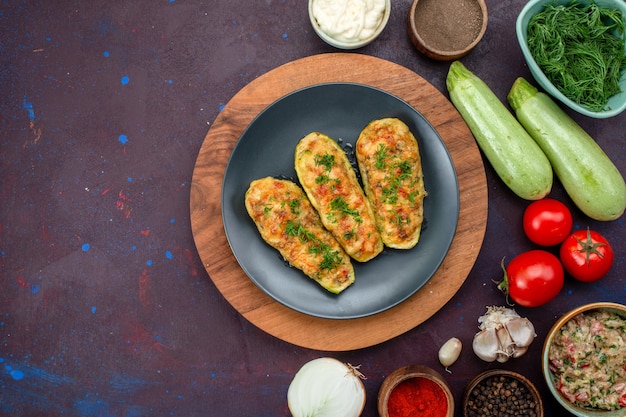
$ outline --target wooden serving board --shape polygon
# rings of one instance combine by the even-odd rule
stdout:
[[[346,351],[368,347],[389,340],[423,323],[447,303],[463,284],[476,260],[485,234],[488,202],[486,178],[480,152],[470,131],[452,104],[431,84],[411,70],[382,59],[354,53],[330,53],[307,57],[283,65],[255,79],[235,95],[217,117],[205,138],[194,167],[190,200],[190,210],[192,231],[199,254],[206,270],[218,289],[237,311],[257,327],[278,338],[298,346],[325,351]],[[402,303],[386,311],[366,317],[347,320],[317,318],[294,311],[275,301],[253,283],[241,269],[227,241],[221,215],[221,193],[224,174],[231,152],[242,133],[255,117],[270,104],[287,94],[305,87],[326,82],[351,82],[369,85],[386,91],[406,101],[427,118],[441,136],[450,153],[457,173],[460,195],[460,210],[457,229],[449,251],[438,271],[419,291]]]

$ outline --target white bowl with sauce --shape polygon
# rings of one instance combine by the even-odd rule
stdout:
[[[328,44],[339,49],[351,50],[363,47],[375,40],[385,28],[389,19],[391,8],[391,0],[309,0],[308,5],[309,17],[314,30],[321,39]]]
[[[611,313],[615,313],[622,318],[626,320],[626,306],[617,303],[605,302],[595,302],[577,307],[566,313],[557,320],[548,333],[544,343],[542,354],[542,369],[544,377],[550,391],[556,400],[570,413],[579,417],[622,417],[626,416],[626,407],[622,406],[621,408],[614,410],[609,410],[595,409],[579,406],[571,402],[562,395],[557,386],[558,382],[557,378],[550,367],[550,358],[549,351],[555,339],[564,325],[575,317],[582,313],[590,313],[594,311],[607,311]]]

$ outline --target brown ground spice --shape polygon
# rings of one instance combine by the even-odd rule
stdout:
[[[416,6],[415,15],[415,24],[420,36],[431,48],[444,51],[455,51],[464,49],[478,36],[482,25],[482,12],[479,4],[473,0],[420,0]]]

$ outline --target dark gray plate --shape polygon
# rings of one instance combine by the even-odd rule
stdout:
[[[233,151],[225,171],[222,193],[222,215],[227,238],[238,263],[254,283],[276,301],[301,313],[323,318],[348,319],[363,317],[381,312],[400,303],[412,295],[432,277],[445,257],[455,233],[459,212],[459,193],[456,173],[448,151],[437,132],[423,116],[407,103],[384,91],[364,85],[348,83],[331,83],[312,86],[288,94],[269,106],[256,117],[242,134]],[[427,194],[424,204],[425,221],[418,246],[409,250],[395,250],[386,248],[378,257],[366,263],[354,262],[356,282],[338,295],[331,294],[298,270],[287,265],[278,252],[263,241],[245,208],[244,197],[251,181],[268,176],[297,180],[294,165],[294,150],[299,140],[312,131],[322,132],[337,140],[352,158],[352,149],[360,132],[371,120],[394,116],[405,122],[418,139]]]

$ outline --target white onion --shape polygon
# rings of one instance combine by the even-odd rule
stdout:
[[[296,374],[288,389],[287,397],[289,410],[294,417],[359,417],[365,405],[366,392],[362,380],[363,376],[358,372],[357,368],[329,357],[322,357],[310,361],[304,364]]]

